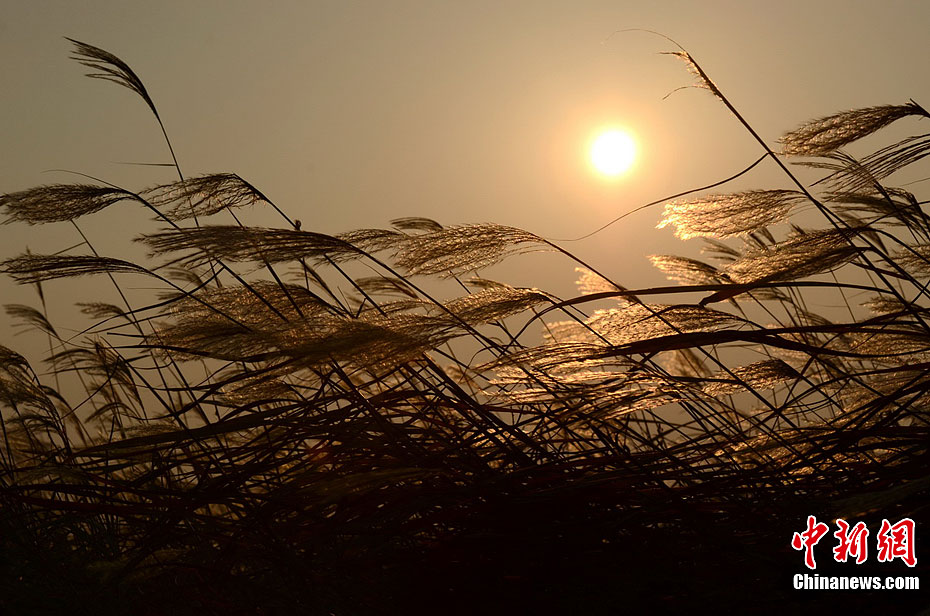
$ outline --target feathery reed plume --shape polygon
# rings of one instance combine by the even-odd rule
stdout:
[[[867,189],[859,192],[849,191],[840,191],[828,192],[823,195],[824,200],[835,205],[838,211],[858,215],[868,215],[872,217],[870,222],[886,222],[892,224],[897,224],[910,229],[921,229],[925,232],[930,231],[927,227],[927,220],[915,196],[907,190],[891,187],[882,187],[880,191],[874,188],[874,184]]]
[[[123,308],[112,304],[100,302],[77,303],[77,305],[81,308],[81,312],[89,316],[96,321],[103,321],[114,317],[128,320],[129,316]]]
[[[767,281],[782,281],[794,280],[815,274],[829,271],[853,259],[861,251],[850,242],[862,230],[835,230],[831,229],[801,233],[768,249],[756,249],[748,251],[722,270],[733,282],[744,283]]]
[[[451,300],[444,305],[447,310],[466,323],[473,325],[495,321],[514,315],[522,313],[542,303],[551,302],[550,296],[536,289],[517,288],[506,286],[502,286],[492,289],[484,290]]]
[[[754,363],[746,366],[734,368],[727,373],[718,373],[707,378],[703,387],[704,392],[712,396],[717,396],[736,393],[746,390],[759,390],[772,389],[783,383],[796,381],[800,376],[798,372],[782,360],[775,359]]]
[[[671,255],[652,255],[648,258],[654,266],[665,274],[668,279],[683,284],[716,284],[729,282],[728,277],[720,272],[716,267],[698,260]]]
[[[24,328],[33,329],[40,331],[53,337],[58,339],[58,335],[54,327],[45,314],[30,306],[15,304],[8,304],[3,306],[8,316],[19,321],[19,325]]]
[[[8,217],[6,222],[20,221],[34,224],[67,221],[102,210],[120,201],[128,199],[136,199],[135,195],[123,189],[81,184],[60,184],[41,186],[17,192],[0,195],[0,206]]]
[[[112,82],[127,88],[134,92],[144,100],[154,115],[158,118],[158,112],[142,81],[125,62],[113,54],[97,47],[66,37],[76,47],[72,58],[81,64],[97,72],[87,73],[88,77]]]
[[[575,283],[580,293],[584,295],[616,291],[621,291],[622,289],[612,282],[603,277],[603,276],[583,267],[576,267],[575,271],[580,274]]]
[[[177,182],[156,186],[146,190],[143,194],[152,205],[159,208],[174,204],[172,208],[163,210],[163,214],[170,220],[177,222],[193,218],[212,215],[224,210],[246,207],[265,200],[264,196],[250,184],[237,175],[230,173],[218,173],[181,180]]]
[[[930,244],[910,245],[906,250],[899,251],[895,256],[895,262],[899,264],[910,273],[916,276],[923,277],[930,276]]]
[[[443,229],[442,225],[434,220],[422,217],[404,217],[391,220],[391,225],[397,229],[404,231],[410,231],[433,232],[439,231]]]
[[[493,224],[480,224],[448,227],[409,236],[396,253],[395,263],[412,275],[437,275],[447,277],[493,265],[509,255],[518,253],[545,250],[547,246],[545,240],[531,233],[516,228]]]
[[[391,276],[380,276],[376,277],[367,277],[355,280],[360,290],[369,295],[401,295],[413,299],[419,298],[416,292],[404,279]]]
[[[669,225],[675,225],[675,235],[683,240],[695,237],[707,237],[726,238],[759,230],[764,227],[785,220],[795,206],[808,200],[804,193],[788,190],[756,190],[727,195],[716,195],[689,201],[676,201],[666,204],[664,217],[657,228],[663,228]]]
[[[899,170],[927,156],[930,152],[930,135],[925,134],[909,137],[875,152],[859,160],[840,152],[829,155],[825,161],[815,161],[803,163],[807,166],[833,171],[830,175],[820,181],[828,184],[833,192],[855,192],[876,191],[881,186],[880,182]]]
[[[677,333],[707,331],[730,327],[741,323],[742,319],[731,314],[694,305],[661,305],[629,304],[620,309],[598,310],[585,322],[591,329],[614,345],[618,345]]]
[[[19,283],[34,284],[60,278],[103,273],[129,273],[152,274],[146,268],[130,262],[114,258],[85,255],[47,255],[26,254],[0,262],[0,271],[9,275]]]
[[[910,102],[903,105],[885,105],[845,111],[811,121],[784,135],[781,139],[784,154],[796,156],[825,156],[851,143],[877,131],[891,123],[908,116],[930,117],[926,111],[914,102]]]
[[[180,228],[144,235],[139,239],[151,249],[153,256],[185,251],[191,253],[181,261],[193,267],[208,263],[212,258],[235,262],[266,262],[274,264],[304,259],[320,261],[328,257],[337,259],[360,256],[360,252],[346,241],[324,234],[288,229],[273,229],[224,225],[208,225],[196,228]]]
[[[696,87],[706,89],[713,93],[718,98],[723,99],[722,95],[720,91],[710,78],[696,62],[690,53],[684,50],[672,52],[662,52],[667,55],[671,55],[677,57],[685,63],[690,73],[699,79]]]

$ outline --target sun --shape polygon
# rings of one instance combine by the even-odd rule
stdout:
[[[637,149],[635,141],[629,133],[621,130],[612,129],[602,132],[594,141],[590,150],[590,159],[594,167],[602,174],[608,176],[617,176],[630,169],[636,159]]]

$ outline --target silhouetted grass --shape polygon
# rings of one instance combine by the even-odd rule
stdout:
[[[59,277],[108,275],[124,303],[84,305],[94,324],[79,336],[64,336],[38,308],[7,306],[8,313],[48,336],[50,353],[41,372],[12,350],[0,347],[0,400],[3,410],[0,455],[0,605],[11,613],[193,613],[544,612],[585,613],[716,609],[742,612],[850,607],[915,610],[919,593],[807,593],[791,589],[791,574],[804,572],[801,556],[788,546],[808,514],[868,521],[921,517],[927,502],[930,224],[916,195],[883,183],[894,171],[930,153],[930,136],[911,137],[857,161],[840,148],[897,120],[930,115],[914,102],[838,113],[786,134],[781,155],[759,140],[770,163],[780,165],[796,188],[701,196],[667,203],[664,220],[680,237],[706,237],[709,261],[658,254],[651,259],[677,286],[627,290],[550,241],[523,230],[491,224],[446,227],[428,219],[398,219],[392,229],[364,229],[332,236],[303,229],[250,183],[230,172],[194,177],[137,191],[102,183],[43,186],[0,197],[5,216],[16,224],[71,221],[126,201],[149,209],[161,223],[138,238],[152,253],[146,264],[100,255],[89,242],[55,255],[25,254],[2,262],[8,276],[37,288]],[[568,298],[476,277],[472,273],[518,252],[556,251],[581,272],[578,296]],[[75,59],[140,95],[157,118],[156,106],[128,64],[97,48],[76,41]],[[244,226],[235,213],[242,207],[274,209],[282,218],[279,229]],[[783,161],[788,154],[830,172],[816,187],[805,186]],[[134,305],[122,290],[130,274],[161,290],[148,305]],[[752,131],[689,54],[678,52],[707,87]],[[790,217],[802,209],[819,212],[820,226],[801,229]],[[436,277],[458,280],[459,296],[440,297]],[[815,302],[846,306],[821,315]],[[881,574],[904,574],[901,567],[882,565]],[[859,576],[872,569],[852,566],[842,573]]]

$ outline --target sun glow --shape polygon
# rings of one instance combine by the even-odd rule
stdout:
[[[635,141],[629,133],[619,130],[613,129],[601,133],[594,141],[590,149],[590,159],[594,167],[602,174],[608,176],[617,176],[630,169],[636,159],[637,149]]]

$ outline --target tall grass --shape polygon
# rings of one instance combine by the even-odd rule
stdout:
[[[708,603],[745,612],[863,602],[862,595],[808,597],[790,587],[803,564],[788,542],[809,515],[869,521],[921,516],[926,505],[930,366],[930,221],[918,196],[885,183],[894,172],[930,154],[930,134],[910,137],[856,160],[841,148],[888,125],[930,116],[914,101],[829,115],[787,134],[777,149],[758,139],[766,164],[779,165],[794,188],[691,196],[666,203],[663,221],[682,238],[705,237],[708,260],[656,254],[651,260],[675,285],[628,290],[547,238],[496,224],[447,226],[420,217],[395,220],[392,227],[326,235],[302,228],[257,188],[231,172],[189,177],[176,164],[179,180],[138,191],[98,181],[42,186],[0,197],[3,213],[13,223],[71,222],[125,201],[150,210],[159,223],[137,238],[152,254],[143,264],[101,254],[88,242],[58,254],[24,254],[1,263],[5,274],[40,291],[59,277],[108,277],[121,304],[84,303],[93,323],[79,335],[60,334],[41,308],[7,306],[8,313],[48,338],[50,352],[39,368],[11,349],[0,347],[0,547],[0,605],[12,614],[83,610],[94,613],[322,613],[489,611],[585,613],[692,608]],[[475,272],[515,254],[554,250],[581,273],[578,295],[568,298],[478,277]],[[140,96],[162,126],[155,105],[138,76],[117,56],[75,40],[75,59]],[[274,210],[282,221],[276,229],[243,225],[236,213],[245,207]],[[679,52],[701,81],[754,136],[754,131],[689,54]],[[829,172],[816,186],[803,184],[787,163],[791,158]],[[124,292],[132,277],[161,290],[145,304]],[[817,226],[801,228],[792,217],[803,209],[817,214]],[[904,608],[921,599],[899,594],[893,599]]]

